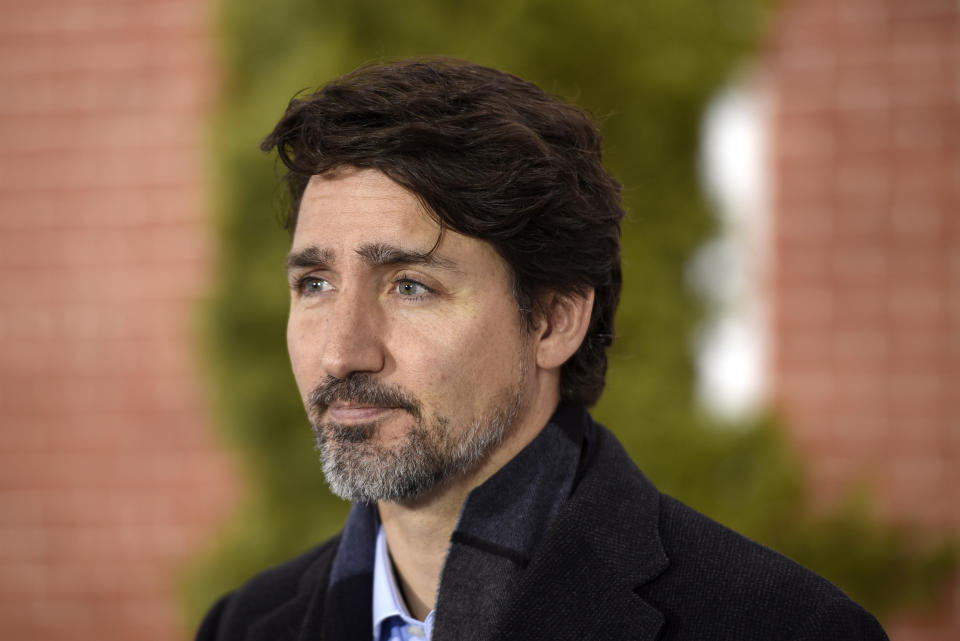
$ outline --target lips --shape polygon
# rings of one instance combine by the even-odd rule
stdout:
[[[318,422],[331,421],[347,425],[353,425],[378,419],[395,410],[405,411],[418,420],[421,416],[419,403],[416,398],[397,386],[378,381],[366,373],[354,373],[343,379],[327,377],[309,394],[305,403],[311,416]]]
[[[330,419],[338,423],[344,424],[361,423],[368,423],[374,420],[381,418],[388,413],[395,410],[395,408],[336,402],[330,405],[327,409],[327,413]]]

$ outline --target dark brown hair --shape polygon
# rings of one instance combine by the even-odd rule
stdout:
[[[561,368],[561,396],[592,405],[602,392],[622,280],[620,264],[620,222],[623,216],[619,183],[602,166],[601,136],[590,118],[578,108],[513,75],[465,61],[434,58],[367,65],[331,82],[313,94],[293,99],[281,121],[261,145],[264,152],[276,148],[288,170],[287,181],[293,201],[285,226],[294,233],[300,199],[311,176],[342,166],[377,169],[418,196],[431,209],[443,226],[490,243],[511,267],[518,304],[529,327],[539,312],[544,293],[581,294],[593,288],[595,295],[590,326],[581,347]]]

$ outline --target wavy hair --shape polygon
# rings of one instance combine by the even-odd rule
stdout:
[[[421,59],[365,65],[310,94],[294,98],[279,122],[260,147],[267,152],[275,148],[288,170],[286,178],[292,201],[284,226],[294,233],[300,201],[310,177],[343,166],[378,169],[421,199],[443,226],[490,243],[511,268],[514,293],[527,328],[532,327],[545,293],[582,294],[593,288],[595,295],[589,328],[579,350],[561,367],[561,396],[593,406],[602,393],[622,281],[620,262],[620,223],[624,214],[619,183],[603,168],[600,132],[584,111],[516,76],[466,61],[446,59]]]

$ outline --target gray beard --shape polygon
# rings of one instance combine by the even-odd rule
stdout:
[[[346,500],[373,503],[380,501],[406,501],[417,497],[448,480],[475,470],[511,431],[520,413],[523,379],[519,386],[502,390],[497,402],[486,415],[475,419],[466,430],[451,430],[448,417],[440,416],[428,421],[416,412],[411,412],[414,424],[398,443],[386,447],[376,443],[377,423],[346,426],[335,422],[313,423],[315,438],[325,476],[332,492]]]

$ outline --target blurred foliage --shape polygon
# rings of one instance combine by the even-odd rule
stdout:
[[[717,519],[792,556],[828,577],[881,616],[896,607],[928,601],[955,563],[954,547],[947,544],[917,545],[906,531],[875,523],[861,501],[821,518],[805,507],[800,466],[771,418],[748,425],[718,427],[695,405],[690,340],[704,310],[685,287],[686,260],[714,232],[714,223],[698,184],[696,165],[700,117],[709,98],[730,79],[738,61],[754,47],[770,7],[762,0],[602,0],[420,0],[404,3],[344,0],[223,0],[221,4],[221,53],[226,73],[214,135],[221,250],[216,291],[209,304],[208,344],[223,436],[239,453],[248,488],[246,502],[210,553],[189,574],[186,593],[192,622],[220,595],[262,568],[316,544],[339,530],[349,506],[327,492],[287,359],[284,339],[287,293],[282,265],[289,238],[269,220],[279,210],[279,168],[258,150],[258,143],[280,117],[289,98],[375,58],[442,54],[465,58],[516,73],[589,109],[603,124],[608,166],[624,185],[629,215],[623,231],[625,286],[607,392],[594,414],[615,431],[647,474],[663,489]]]

